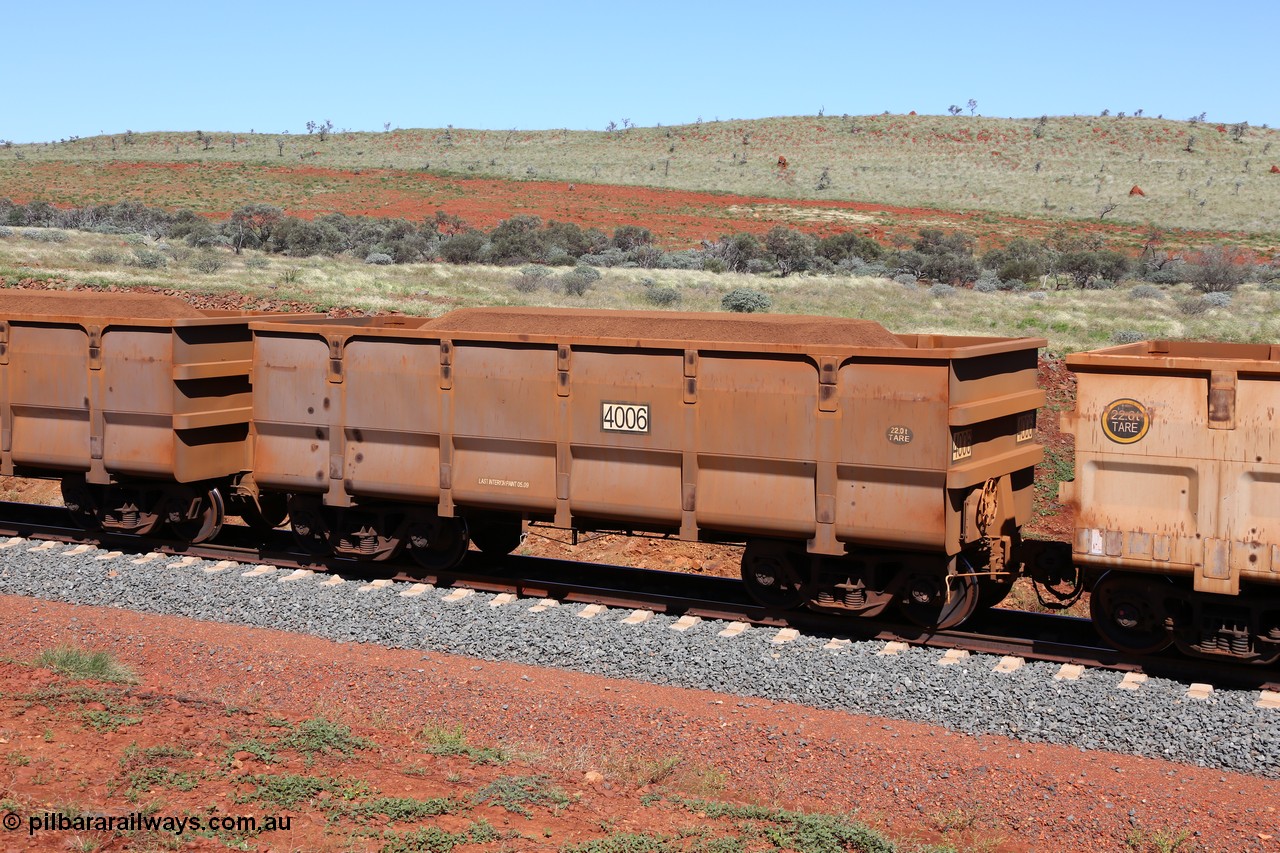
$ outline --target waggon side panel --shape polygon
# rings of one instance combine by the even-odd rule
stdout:
[[[1064,488],[1078,512],[1074,548],[1078,563],[1099,567],[1118,566],[1132,570],[1191,575],[1198,591],[1236,594],[1241,580],[1280,583],[1280,442],[1276,437],[1280,419],[1280,349],[1273,346],[1153,341],[1071,356],[1067,361],[1079,378],[1077,410],[1071,424],[1077,439],[1077,480]]]

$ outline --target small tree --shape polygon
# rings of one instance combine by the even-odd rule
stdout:
[[[263,203],[253,203],[240,208],[233,212],[228,223],[229,234],[236,254],[240,254],[243,247],[258,248],[264,246],[270,238],[272,231],[284,217],[282,208]]]
[[[776,226],[765,236],[765,250],[771,257],[783,278],[793,272],[799,272],[809,269],[813,264],[816,247],[816,241],[810,236],[783,226]]]
[[[1234,290],[1245,281],[1254,264],[1254,258],[1251,253],[1222,246],[1213,246],[1200,251],[1186,270],[1187,280],[1203,293],[1228,293]]]

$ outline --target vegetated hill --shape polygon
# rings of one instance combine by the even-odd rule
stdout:
[[[888,115],[795,117],[602,131],[488,131],[451,128],[364,133],[319,130],[305,134],[202,132],[133,133],[0,148],[0,195],[40,163],[91,164],[115,161],[204,163],[225,162],[314,166],[335,169],[383,168],[523,180],[533,179],[712,191],[781,198],[851,200],[946,210],[979,210],[1049,219],[1075,219],[1259,235],[1279,232],[1280,197],[1280,132],[1267,128],[1122,116],[1025,119]]]

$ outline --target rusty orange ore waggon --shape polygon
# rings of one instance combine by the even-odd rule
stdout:
[[[1043,453],[1036,441],[1038,339],[891,334],[875,323],[837,318],[508,308],[459,310],[433,320],[397,316],[351,319],[195,309],[180,300],[156,295],[13,291],[0,293],[0,474],[58,478],[72,517],[87,528],[197,542],[215,537],[229,513],[266,532],[289,518],[296,543],[316,556],[385,561],[406,550],[429,574],[449,571],[472,545],[498,555],[516,548],[526,524],[743,543],[742,576],[749,593],[766,608],[799,607],[871,617],[890,611],[933,631],[954,626],[1002,599],[1020,574],[1067,601],[1089,588],[1093,620],[1104,640],[1122,651],[1148,655],[1174,644],[1186,654],[1268,665],[1280,658],[1280,346],[1152,341],[1073,355],[1067,363],[1079,375],[1077,409],[1063,421],[1077,439],[1075,481],[1061,488],[1077,519],[1072,544],[1022,540],[1020,530],[1031,514],[1033,470]]]
[[[876,615],[895,603],[905,616],[929,628],[953,626],[1005,595],[1015,576],[1020,527],[1030,515],[1033,471],[1043,452],[1034,439],[1035,413],[1045,397],[1036,385],[1038,340],[891,334],[875,323],[837,318],[514,309],[463,309],[434,320],[402,317],[254,323],[254,478],[263,491],[287,492],[294,534],[312,553],[381,559],[405,549],[428,569],[445,570],[461,561],[469,539],[486,552],[506,552],[517,546],[524,521],[585,530],[651,531],[690,540],[746,542],[741,571],[750,592],[760,603]]]
[[[1072,561],[1093,575],[1091,609],[1096,628],[1114,647],[1149,654],[1175,643],[1185,654],[1226,656],[1261,663],[1280,661],[1280,346],[1150,341],[1069,356],[1068,364],[1078,375],[1077,411],[1068,424],[1076,436],[1076,480],[1062,491],[1077,512]]]
[[[0,296],[0,474],[61,478],[64,501],[83,526],[146,536],[164,524],[170,537],[197,543],[217,535],[227,510],[268,529],[284,519],[283,495],[260,497],[252,479],[249,438],[252,342],[248,321],[261,313],[196,309],[178,298],[145,294],[9,291]]]

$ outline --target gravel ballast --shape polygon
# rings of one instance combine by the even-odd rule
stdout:
[[[954,731],[1105,750],[1280,778],[1280,710],[1255,707],[1257,691],[1216,691],[1207,699],[1189,699],[1185,684],[1152,678],[1135,691],[1118,690],[1121,673],[1088,670],[1079,681],[1054,681],[1057,664],[1033,662],[1008,674],[992,672],[998,659],[976,655],[952,666],[938,666],[942,651],[913,648],[896,655],[879,655],[883,642],[856,642],[835,650],[823,648],[829,638],[802,636],[790,643],[774,644],[775,629],[753,628],[734,638],[717,637],[724,623],[705,621],[684,632],[670,630],[675,618],[660,614],[639,625],[622,624],[628,610],[608,610],[592,619],[580,618],[581,605],[561,605],[533,614],[530,598],[491,608],[492,596],[480,592],[456,601],[443,601],[449,591],[430,589],[416,598],[400,596],[406,584],[360,592],[361,580],[322,587],[323,575],[282,583],[287,571],[245,578],[246,565],[210,574],[207,561],[183,568],[170,567],[173,557],[133,566],[134,554],[99,561],[100,550],[69,557],[53,552],[30,552],[24,543],[0,552],[0,593],[300,632],[333,640],[472,656],[485,660],[555,667],[610,677],[692,688],[945,726]]]

